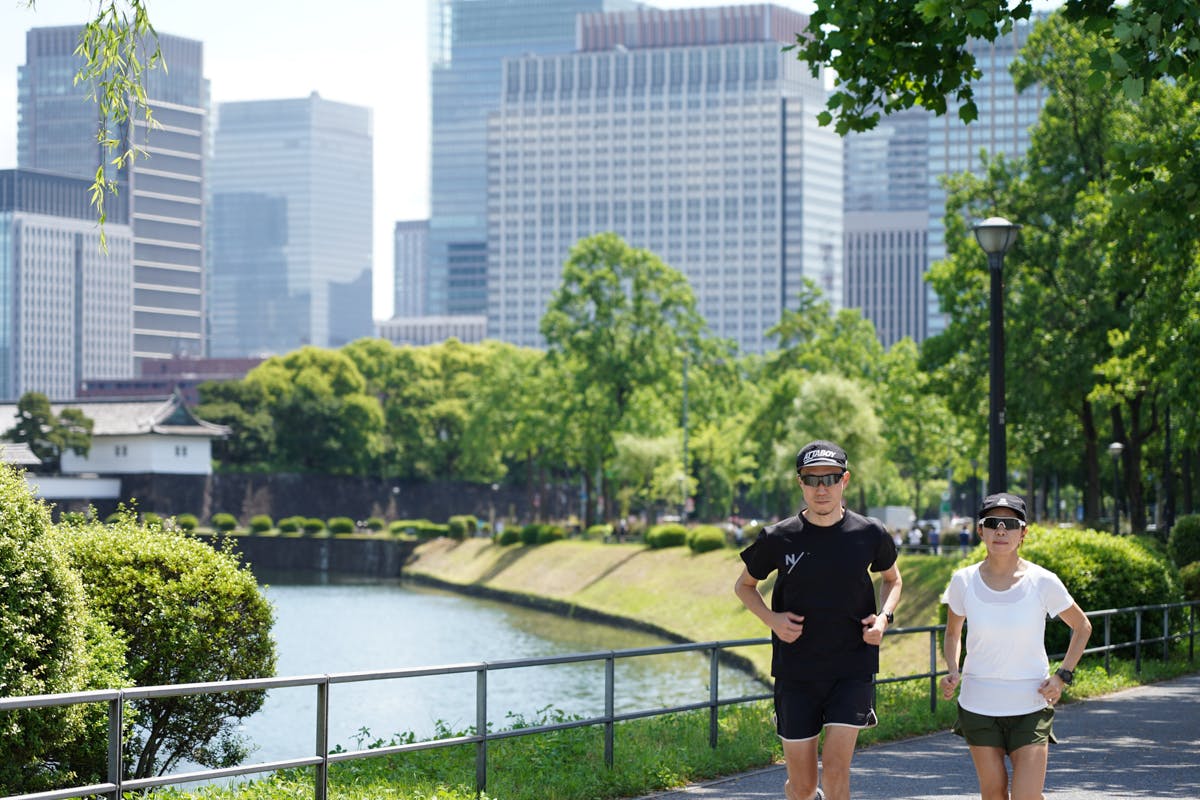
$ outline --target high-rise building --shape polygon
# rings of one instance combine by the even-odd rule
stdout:
[[[1029,146],[1031,130],[1045,101],[1045,89],[1037,85],[1017,94],[1009,69],[1040,15],[1033,21],[1016,23],[1011,33],[991,43],[976,39],[969,46],[983,75],[974,85],[978,119],[964,126],[954,108],[940,118],[918,108],[885,117],[874,130],[846,137],[846,271],[845,306],[859,308],[873,323],[885,347],[906,336],[918,342],[946,327],[935,295],[924,279],[930,265],[946,256],[944,237],[945,193],[940,183],[944,176],[966,172],[984,173],[980,153],[1020,158]]]
[[[133,232],[133,356],[139,361],[205,354],[204,161],[209,86],[203,76],[203,44],[198,41],[160,33],[157,38],[166,67],[144,73],[147,97],[156,125],[151,131],[139,115],[122,135],[143,150],[122,176],[123,193],[105,200],[110,220],[117,205],[126,205]],[[26,36],[26,62],[19,70],[18,166],[92,179],[105,154],[97,143],[98,111],[86,86],[73,82],[82,61],[74,54],[82,26],[32,28]]]
[[[306,98],[232,102],[219,105],[210,177],[211,354],[216,357],[240,357],[287,352],[306,344],[333,348],[373,333],[372,298],[373,159],[371,111],[366,108],[327,100],[314,93]]]
[[[526,54],[568,53],[575,47],[577,13],[589,11],[636,8],[638,4],[629,0],[434,0],[431,49],[431,212],[425,313],[433,315],[483,314],[487,307],[487,116],[499,107],[501,94],[501,63],[504,58]]]
[[[816,124],[827,99],[822,80],[782,48],[807,26],[808,16],[773,5],[583,14],[579,21],[579,50],[568,54],[523,56],[504,60],[501,104],[489,122],[489,336],[525,346],[543,346],[538,326],[574,242],[602,231],[614,231],[633,246],[650,250],[689,279],[699,310],[717,335],[734,340],[743,352],[762,353],[773,346],[766,333],[797,300],[804,278],[816,281],[837,308],[842,295],[842,141],[835,133]]]
[[[397,318],[412,318],[426,315],[426,287],[429,241],[429,220],[397,221],[394,231],[394,305],[393,316]]]
[[[928,161],[929,114],[922,109],[912,109],[884,117],[874,130],[846,137],[845,192],[845,245],[844,306],[860,309],[864,317],[873,323],[879,340],[887,348],[905,336],[921,342],[927,329],[927,291],[924,278],[928,265],[929,192]]]
[[[29,391],[41,392],[53,400],[73,400],[82,381],[98,378],[129,378],[134,374],[132,257],[134,246],[126,206],[114,203],[105,228],[107,248],[102,250],[93,207],[89,203],[89,180],[29,170],[0,170],[0,399],[13,401]]]

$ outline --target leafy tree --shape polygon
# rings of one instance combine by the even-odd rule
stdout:
[[[835,70],[835,88],[819,121],[828,125],[836,116],[838,133],[871,129],[882,115],[919,106],[943,115],[950,97],[958,104],[958,116],[967,123],[977,118],[972,83],[982,75],[967,45],[973,39],[991,41],[1010,32],[1014,24],[1031,19],[1032,1],[984,4],[961,0],[924,0],[908,3],[868,0],[852,3],[818,0],[806,31],[797,33],[795,53],[818,76],[825,67]],[[1168,0],[1135,0],[1127,3],[1110,0],[1065,0],[1061,8],[1065,18],[1109,44],[1085,64],[1080,74],[1090,88],[1139,98],[1154,82],[1200,80],[1200,6]]]
[[[77,408],[66,408],[58,415],[54,414],[48,398],[43,394],[36,392],[28,392],[19,399],[17,406],[17,422],[3,435],[10,440],[28,444],[32,452],[42,460],[42,470],[56,473],[61,467],[61,456],[64,451],[69,450],[80,456],[86,456],[90,450],[93,422]]]
[[[78,572],[93,611],[122,636],[131,682],[142,686],[247,679],[274,675],[275,645],[269,634],[274,616],[249,569],[228,551],[222,552],[186,535],[140,526],[128,511],[114,525],[86,524],[54,538],[54,544]],[[251,691],[133,701],[137,717],[129,764],[136,779],[169,772],[182,758],[210,767],[228,767],[242,762],[249,750],[236,732],[239,721],[260,709],[266,693]]]
[[[88,607],[80,578],[51,543],[52,531],[49,508],[35,497],[19,471],[0,465],[0,697],[72,692],[127,685],[122,649],[111,630],[94,618]],[[105,776],[107,715],[103,704],[87,704],[67,707],[10,711],[0,716],[0,791],[7,795],[49,790],[67,782],[96,783]]]
[[[265,387],[259,383],[246,380],[208,381],[199,386],[200,402],[195,411],[200,418],[230,427],[231,435],[212,441],[213,457],[221,471],[254,471],[270,469],[276,459],[275,450],[277,432],[268,403],[269,397]]]
[[[695,309],[695,300],[685,278],[650,252],[633,248],[610,232],[582,240],[574,246],[564,268],[562,285],[553,295],[540,327],[548,346],[547,360],[565,379],[558,392],[564,419],[570,419],[579,435],[578,444],[568,455],[568,465],[581,470],[587,497],[587,526],[594,522],[597,481],[615,453],[615,435],[625,429],[636,392],[641,388],[658,385],[677,370],[683,354],[699,354],[703,321]]]

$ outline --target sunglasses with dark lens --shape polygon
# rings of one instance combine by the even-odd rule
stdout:
[[[1009,530],[1020,530],[1025,524],[1017,518],[988,516],[981,519],[980,523],[983,527],[994,530],[1002,528]]]
[[[845,473],[840,472],[822,475],[800,475],[800,480],[804,485],[815,488],[820,486],[831,487],[840,482]]]

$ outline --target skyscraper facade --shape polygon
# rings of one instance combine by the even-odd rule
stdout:
[[[112,208],[106,227],[107,251],[101,249],[94,211],[88,200],[89,180],[27,170],[0,170],[0,399],[11,401],[30,391],[41,392],[53,400],[74,400],[79,385],[88,379],[133,377],[133,290],[132,273],[133,237],[124,205]]]
[[[366,108],[327,100],[314,93],[307,98],[232,102],[219,105],[210,177],[211,237],[211,354],[217,357],[243,357],[286,352],[301,346],[337,347],[373,332],[372,299],[373,154],[371,112]]]
[[[836,134],[817,125],[816,115],[825,105],[823,82],[782,48],[807,26],[807,16],[772,5],[583,14],[580,18],[579,50],[565,55],[528,55],[505,60],[500,108],[489,120],[488,336],[527,346],[543,346],[538,326],[552,293],[561,283],[562,265],[575,241],[598,232],[615,231],[633,246],[650,250],[689,279],[700,312],[717,335],[733,340],[743,352],[761,353],[773,347],[766,333],[797,300],[804,278],[816,281],[837,308],[842,295],[842,142]]]
[[[198,41],[160,33],[157,40],[167,67],[145,72],[145,87],[155,126],[151,131],[140,116],[121,134],[143,151],[119,177],[123,192],[105,201],[111,219],[115,205],[126,205],[133,232],[133,355],[138,362],[205,353],[204,161],[209,87],[203,76],[203,44]],[[82,26],[31,28],[26,37],[26,64],[19,69],[18,165],[22,168],[50,171],[91,180],[105,155],[96,140],[99,123],[97,106],[87,100],[88,87],[73,82],[82,61],[74,53]]]
[[[487,118],[499,106],[501,93],[501,63],[504,58],[525,54],[568,53],[575,47],[576,17],[580,12],[637,7],[631,0],[434,0],[431,49],[431,212],[425,313],[433,315],[483,314],[487,306]]]
[[[399,318],[412,318],[426,315],[427,292],[426,287],[429,245],[429,220],[397,221],[394,231],[394,305],[393,316]]]

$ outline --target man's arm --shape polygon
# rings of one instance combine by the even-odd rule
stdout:
[[[758,579],[754,578],[745,567],[735,584],[734,591],[745,607],[765,624],[784,642],[793,642],[802,634],[804,617],[790,612],[774,612],[769,609],[758,589]]]
[[[880,613],[872,614],[863,619],[863,640],[868,644],[879,645],[888,626],[887,615],[894,612],[900,600],[902,589],[902,578],[897,565],[893,564],[890,568],[881,573],[880,598]]]

